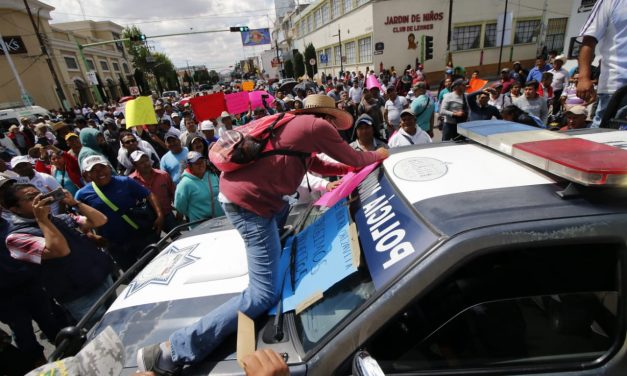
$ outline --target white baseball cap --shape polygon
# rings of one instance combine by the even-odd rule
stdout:
[[[18,164],[23,163],[27,163],[34,164],[34,160],[28,155],[23,155],[19,156],[16,156],[12,158],[10,164],[12,169],[16,167]]]
[[[210,120],[206,120],[200,123],[200,129],[201,131],[210,130],[215,130],[215,126],[213,124]]]
[[[89,172],[95,166],[99,164],[109,166],[109,162],[104,156],[98,155],[87,156],[83,161],[82,165],[82,170],[85,171]]]

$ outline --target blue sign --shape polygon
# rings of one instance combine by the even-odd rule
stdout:
[[[319,60],[321,64],[328,64],[328,55],[324,54],[320,54]]]
[[[349,213],[345,198],[330,208],[312,224],[295,236],[288,239],[282,253],[280,268],[285,271],[285,280],[283,288],[283,312],[294,310],[318,294],[322,294],[338,282],[357,271],[357,269],[353,264],[353,257],[349,229]],[[292,258],[292,243],[296,241],[295,253]]]
[[[255,29],[247,31],[240,31],[243,46],[254,46],[266,44],[271,44],[271,37],[270,32],[268,28],[261,29]]]
[[[380,173],[372,173],[364,180],[357,189],[361,204],[355,213],[355,221],[357,225],[361,245],[375,288],[380,289],[397,276],[403,272],[405,268],[420,257],[437,239],[436,235],[421,221],[417,217],[392,187],[387,178]]]

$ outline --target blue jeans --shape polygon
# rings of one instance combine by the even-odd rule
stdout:
[[[72,301],[63,303],[62,304],[76,321],[80,321],[101,296],[113,285],[113,280],[110,274],[103,281],[99,286],[90,291],[86,294]],[[96,312],[89,322],[91,323],[95,323],[100,320],[106,311],[107,307],[103,304]]]
[[[241,311],[253,319],[265,313],[275,305],[279,299],[283,276],[279,268],[279,262],[281,251],[279,229],[284,223],[288,208],[287,204],[282,211],[269,218],[261,217],[236,205],[223,203],[222,206],[227,217],[241,235],[245,244],[247,255],[249,283],[248,287],[238,295],[206,315],[197,322],[187,327],[175,331],[170,337],[172,359],[177,364],[188,364],[200,361],[213,351],[225,338],[236,331],[237,325],[237,312]]]
[[[592,125],[591,123],[590,128],[599,128],[609,102],[612,95],[610,94],[597,94],[597,106],[595,114],[593,118]]]

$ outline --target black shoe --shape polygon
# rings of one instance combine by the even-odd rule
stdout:
[[[180,371],[181,368],[176,366],[172,369],[162,369],[158,367],[159,361],[162,355],[162,351],[159,344],[155,344],[153,345],[147,346],[140,349],[137,354],[137,366],[139,371],[150,371],[154,372],[158,376],[170,376],[177,375]]]

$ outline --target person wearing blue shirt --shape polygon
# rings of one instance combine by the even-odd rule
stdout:
[[[157,241],[163,225],[164,217],[157,199],[155,195],[134,180],[126,176],[112,176],[111,168],[103,156],[96,155],[87,157],[83,162],[83,172],[87,174],[91,182],[79,190],[75,197],[77,201],[83,202],[105,214],[108,219],[107,223],[98,229],[99,233],[108,241],[108,251],[122,269],[126,270],[138,260],[143,249],[153,242]],[[123,216],[132,208],[136,207],[141,200],[147,200],[154,211],[156,218],[151,228],[135,228]],[[94,184],[103,194],[105,201],[100,197],[94,188]],[[117,206],[118,210],[114,211],[111,206]]]
[[[181,179],[183,172],[186,167],[186,157],[189,150],[187,147],[183,147],[179,138],[173,135],[167,135],[165,141],[169,151],[161,157],[160,165],[160,169],[167,172],[171,177],[174,183],[177,184]]]
[[[542,74],[552,69],[552,65],[546,63],[544,56],[538,56],[536,59],[535,66],[529,72],[526,79],[526,82],[533,80],[540,82],[542,81]]]

